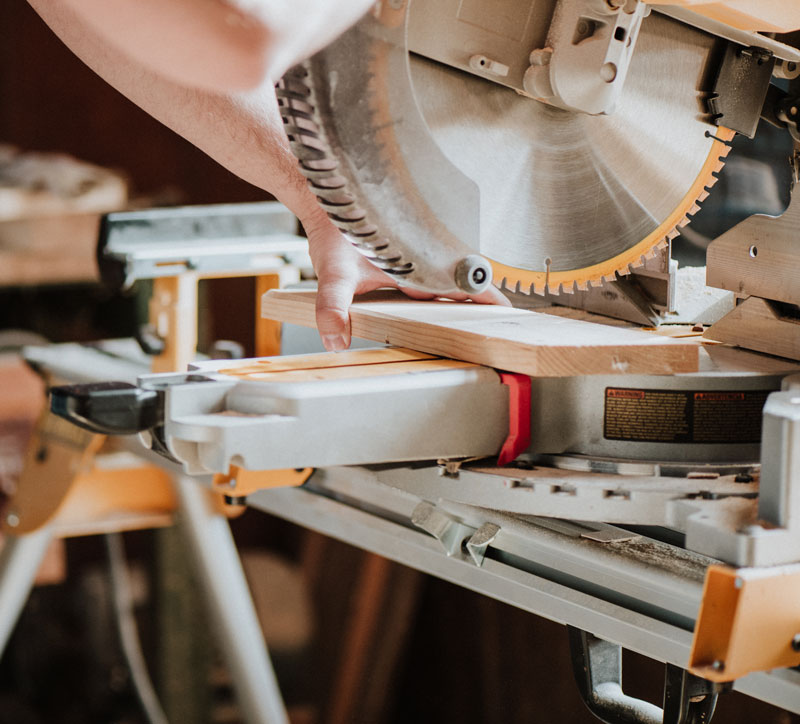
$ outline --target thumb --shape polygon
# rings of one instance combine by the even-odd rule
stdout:
[[[316,300],[316,323],[325,349],[332,352],[345,350],[349,347],[351,339],[349,308],[355,292],[357,280],[349,275],[339,276],[332,276],[324,275],[319,278],[318,290]]]

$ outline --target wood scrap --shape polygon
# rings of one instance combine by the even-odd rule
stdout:
[[[396,291],[383,291],[357,298],[350,310],[352,332],[355,336],[493,367],[499,369],[544,377],[556,377],[580,374],[672,374],[698,371],[698,345],[696,341],[665,338],[645,331],[611,327],[536,312],[505,307],[443,301],[413,301]],[[315,326],[316,291],[272,290],[263,297],[262,316],[286,323]]]

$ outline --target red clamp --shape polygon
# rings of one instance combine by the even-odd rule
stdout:
[[[531,380],[529,376],[523,374],[500,372],[501,382],[509,388],[509,433],[502,447],[498,457],[498,465],[503,466],[511,462],[529,447],[531,439]]]

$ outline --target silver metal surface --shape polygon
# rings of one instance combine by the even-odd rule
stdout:
[[[52,530],[46,526],[32,533],[21,536],[10,536],[4,539],[0,553],[0,656],[4,650],[33,587],[35,578],[43,560],[47,549],[53,538]]]
[[[369,369],[360,369],[357,377],[327,380],[273,381],[267,373],[264,380],[246,380],[216,372],[221,368],[235,369],[236,362],[216,361],[191,365],[194,370],[209,381],[187,381],[185,375],[145,375],[139,382],[149,387],[165,385],[164,436],[171,453],[194,475],[228,471],[230,464],[253,470],[314,467],[497,454],[508,433],[508,392],[495,371],[485,367],[443,368],[403,374],[369,376]]]
[[[297,219],[287,208],[277,202],[195,206],[111,213],[104,221],[98,255],[101,268],[115,264],[124,286],[131,286],[136,280],[178,275],[188,271],[204,274],[227,274],[256,273],[265,268],[272,269],[282,264],[282,257],[289,255],[303,263],[308,256],[306,239],[297,235]]]
[[[578,532],[561,534],[518,519],[513,526],[502,515],[479,509],[443,509],[477,530],[487,521],[501,528],[479,568],[468,553],[448,556],[434,537],[410,526],[411,513],[421,499],[375,483],[364,469],[338,469],[315,474],[315,487],[262,491],[251,496],[250,503],[255,507],[559,623],[571,624],[654,659],[686,667],[692,640],[691,629],[701,595],[703,559],[697,556],[693,565],[658,553],[661,543],[631,566],[631,555],[642,555],[642,538],[633,546],[612,543],[612,548],[581,539]],[[736,682],[734,689],[800,714],[800,672],[785,670],[750,675]],[[628,594],[609,602],[600,589],[587,590],[585,581],[599,580]],[[598,567],[595,552],[604,551],[605,562]],[[503,555],[495,550],[495,543],[514,553]],[[567,569],[558,580],[554,580],[565,561]]]
[[[208,490],[195,479],[176,474],[175,486],[180,502],[179,525],[192,551],[217,636],[216,640],[223,653],[245,721],[249,724],[288,724],[288,718],[246,580],[226,518],[214,508]]]
[[[492,82],[520,91],[524,89],[523,79],[530,62],[529,57],[532,49],[544,47],[556,0],[494,0],[491,4],[478,0],[438,0],[434,2],[412,0],[409,16],[407,47],[413,53],[484,78]]]
[[[672,502],[695,499],[702,496],[719,498],[729,496],[738,498],[757,495],[758,486],[751,483],[735,483],[733,476],[722,478],[694,479],[651,476],[626,476],[596,473],[578,473],[541,467],[528,471],[472,469],[462,468],[457,475],[444,475],[434,466],[409,468],[393,467],[376,472],[378,481],[430,501],[444,500],[502,511],[515,515],[533,515],[623,524],[659,525],[677,527]],[[714,500],[718,507],[724,507],[724,501]]]
[[[415,2],[412,8],[408,37],[409,51],[505,86],[565,109],[593,114],[611,112],[623,87],[629,61],[634,49],[641,19],[648,11],[643,2],[622,11],[622,5],[588,0],[548,0],[531,3],[524,0],[504,0],[487,4],[476,0],[441,0],[437,2]]]
[[[768,50],[778,59],[791,62],[800,63],[800,49],[788,45],[766,35],[733,27],[713,18],[694,12],[690,8],[673,5],[652,6],[654,11],[681,21],[691,26],[698,28],[746,47],[759,47]]]
[[[592,114],[613,113],[624,88],[629,65],[634,53],[642,19],[650,12],[644,2],[596,2],[592,0],[558,0],[545,46],[530,54],[531,64],[524,76],[524,87],[528,94],[564,109]]]
[[[800,537],[800,495],[798,489],[800,478],[800,392],[787,391],[770,395],[764,409],[764,443],[762,447],[759,514],[762,519],[775,526],[783,528],[793,527],[795,535]]]
[[[613,116],[591,116],[563,111],[524,97],[495,84],[415,56],[410,59],[415,95],[433,136],[452,163],[480,186],[480,252],[506,265],[539,272],[569,270],[600,263],[626,251],[656,230],[677,208],[699,176],[713,145],[707,134],[717,130],[704,116],[701,89],[714,39],[658,14],[645,18],[621,100]],[[417,152],[411,147],[402,149],[412,157]]]
[[[693,406],[692,393],[761,391],[765,394],[779,389],[783,375],[793,370],[795,365],[787,361],[781,370],[771,374],[763,370],[747,372],[746,367],[731,371],[717,367],[714,359],[715,349],[702,353],[705,369],[702,373],[665,376],[641,375],[602,375],[568,378],[532,379],[532,417],[530,454],[554,454],[569,453],[601,458],[646,461],[653,463],[757,463],[761,449],[758,439],[731,441],[697,441],[689,429],[695,422],[687,423],[687,433],[670,441],[615,439],[606,431],[608,389],[640,391],[644,394],[666,394],[659,414],[665,416],[666,397],[680,404],[684,395],[687,408]],[[741,407],[740,414],[751,413],[758,419],[760,406]],[[743,365],[747,364],[748,358],[745,354],[740,359]],[[687,411],[686,421],[692,415]]]

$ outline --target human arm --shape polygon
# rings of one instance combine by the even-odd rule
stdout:
[[[183,85],[226,92],[253,89],[267,81],[276,80],[293,64],[325,46],[365,13],[375,0],[60,0],[72,9],[73,17],[109,45],[150,70]],[[41,15],[47,6],[41,2],[35,2]]]
[[[395,281],[367,262],[331,224],[300,174],[284,133],[271,80],[249,90],[236,92],[193,87],[171,79],[126,55],[95,31],[72,6],[72,2],[91,4],[92,0],[30,0],[31,4],[56,33],[85,63],[118,90],[163,123],[197,146],[236,175],[272,194],[298,216],[308,234],[310,252],[319,278],[318,327],[327,349],[342,349],[349,345],[350,336],[348,308],[354,294],[384,286],[397,286]],[[195,0],[199,6],[203,2],[218,4],[216,0]],[[484,294],[479,301],[497,301]],[[135,5],[146,0],[134,0]]]

